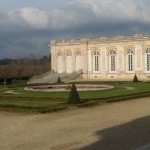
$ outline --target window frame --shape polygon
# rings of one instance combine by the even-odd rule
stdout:
[[[100,62],[99,64],[100,60],[100,55],[98,51],[94,51],[93,54],[93,73],[99,73],[100,69]]]
[[[145,71],[146,73],[150,73],[150,48],[149,48],[145,50]]]
[[[116,68],[117,60],[116,62],[117,58],[116,60],[117,57],[116,52],[113,50],[112,49],[109,53],[109,73],[116,73]]]
[[[134,73],[134,64],[135,66],[134,61],[134,51],[130,49],[126,51],[126,73]]]

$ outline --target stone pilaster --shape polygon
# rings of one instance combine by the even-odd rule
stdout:
[[[142,45],[136,45],[135,48],[135,71],[140,72],[138,71],[142,71],[142,58],[143,60],[142,55],[143,57],[142,52]]]
[[[102,47],[101,50],[101,58],[100,56],[101,60],[101,73],[105,73],[109,70],[106,69],[108,69],[106,63],[107,65],[107,54],[106,47]]]
[[[91,72],[91,62],[92,64],[91,59],[91,50],[92,49],[88,48],[88,77],[90,80]]]

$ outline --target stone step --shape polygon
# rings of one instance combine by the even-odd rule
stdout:
[[[43,77],[39,79],[35,79],[29,82],[29,84],[38,83],[56,83],[58,79],[59,76],[62,82],[67,82],[72,80],[80,76],[81,73],[79,72],[74,72],[72,73],[50,73],[45,76],[43,76]]]

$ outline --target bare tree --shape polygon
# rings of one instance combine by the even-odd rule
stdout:
[[[19,82],[20,82],[21,79],[25,77],[28,78],[29,78],[35,75],[41,74],[50,70],[50,58],[51,57],[47,56],[40,57],[40,55],[34,56],[36,55],[31,54],[30,55],[22,58],[19,56],[15,59],[9,59],[9,61],[7,61],[7,66],[6,64],[6,60],[4,60],[5,65],[1,65],[0,66],[0,79],[3,79],[4,83],[4,85],[7,81],[7,79],[14,79],[18,78]],[[3,63],[2,59],[1,61],[1,64]]]
[[[10,65],[2,65],[0,68],[0,75],[3,80],[3,82],[6,86],[7,83],[7,79],[11,77],[11,75],[12,69]]]

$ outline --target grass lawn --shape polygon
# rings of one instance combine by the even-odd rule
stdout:
[[[120,95],[124,95],[133,93],[137,93],[146,91],[150,91],[150,83],[146,83],[140,82],[136,83],[130,82],[121,82],[103,83],[91,82],[88,84],[102,84],[102,85],[106,84],[115,86],[115,88],[110,90],[100,91],[85,91],[79,92],[80,97],[81,99],[86,98],[96,98],[107,97]],[[6,86],[8,87],[0,86],[0,98],[9,97],[15,98],[20,97],[24,98],[26,97],[30,99],[30,98],[35,99],[46,99],[50,100],[57,99],[61,100],[62,98],[63,100],[67,99],[69,92],[40,92],[28,91],[24,90],[24,87],[16,87],[10,86],[12,87]],[[7,90],[12,90],[17,93],[21,93],[19,94],[12,94],[4,93],[4,91],[9,91]],[[136,89],[132,90],[126,89],[125,87],[133,87]]]
[[[67,107],[67,104],[65,104],[67,100],[69,93],[70,92],[38,92],[28,91],[24,90],[24,86],[0,86],[0,108],[1,110],[8,109],[15,108],[15,111],[19,108],[23,110],[25,109],[36,110],[47,110],[47,112],[54,110],[58,108],[62,109]],[[89,82],[88,84],[100,84],[105,85],[103,84],[113,85],[114,89],[102,91],[91,91],[79,92],[80,98],[83,99],[99,99],[100,102],[100,98],[108,98],[116,96],[122,96],[127,95],[144,92],[150,93],[150,83],[136,82],[138,83],[128,82],[114,82],[110,83],[94,82]],[[7,91],[11,91],[9,90],[14,90],[12,91],[19,94],[8,93],[4,93]],[[88,83],[86,81],[85,84],[87,84]],[[129,87],[131,88],[126,88]]]
[[[79,92],[82,99],[83,98],[101,98],[114,96],[125,95],[136,93],[144,92],[146,91],[150,91],[150,83],[144,83],[140,82],[136,83],[130,82],[125,82],[119,83],[121,82],[118,82],[114,83],[107,83],[114,86],[115,88],[110,90],[100,91],[94,91],[83,93],[85,92]],[[131,90],[132,89],[128,89],[125,87],[131,87],[135,88]]]

